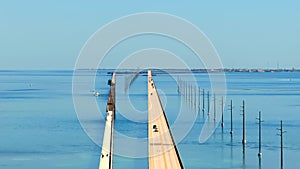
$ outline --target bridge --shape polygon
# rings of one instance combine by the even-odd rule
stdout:
[[[152,78],[152,73],[150,69],[148,72],[148,144],[148,148],[149,160],[148,158],[149,165],[149,169],[183,169],[184,167],[180,158],[180,156],[173,137],[163,108],[153,79]]]
[[[107,104],[106,109],[107,114],[106,119],[104,134],[102,146],[102,151],[100,157],[100,162],[99,169],[112,169],[113,167],[113,138],[114,130],[115,110],[115,72],[112,76],[112,79],[109,81],[110,89],[108,100]]]
[[[180,158],[179,152],[176,146],[173,136],[160,100],[158,93],[156,89],[151,70],[149,70],[148,73],[148,155],[149,169],[184,169],[183,163]],[[107,113],[101,154],[100,159],[99,169],[113,169],[113,134],[114,130],[115,110],[115,84],[116,82],[114,73],[110,82],[109,80],[110,87],[110,91],[106,108]]]

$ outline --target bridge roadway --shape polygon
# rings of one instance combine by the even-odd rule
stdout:
[[[115,109],[115,72],[112,76],[111,82],[110,85],[110,91],[107,104],[106,109],[107,114],[106,119],[104,134],[102,146],[102,152],[101,150],[100,160],[99,169],[112,169],[113,167],[113,139],[114,129]]]
[[[149,169],[183,169],[184,167],[181,161],[180,156],[175,143],[164,111],[152,77],[152,73],[151,70],[148,70],[148,149],[149,157],[148,161],[149,165]]]

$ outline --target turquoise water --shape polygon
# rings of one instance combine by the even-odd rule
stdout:
[[[276,134],[281,120],[283,120],[285,133],[284,138],[284,162],[285,168],[300,168],[299,158],[300,154],[300,73],[226,73],[227,86],[227,96],[224,115],[225,125],[223,132],[220,126],[206,143],[200,144],[198,140],[203,125],[207,117],[200,114],[188,135],[178,144],[178,149],[185,167],[189,169],[202,168],[206,169],[229,168],[259,168],[258,151],[258,128],[257,121],[258,111],[262,111],[262,154],[261,168],[280,168],[280,139]],[[72,97],[72,71],[0,71],[0,169],[26,169],[43,168],[48,169],[59,168],[63,169],[74,168],[96,169],[99,164],[99,155],[102,149],[90,139],[81,127],[74,109]],[[178,114],[179,104],[183,97],[177,93],[177,86],[174,80],[168,74],[159,74],[153,77],[157,87],[160,91],[167,117],[172,126]],[[142,118],[137,122],[128,119],[118,111],[115,123],[115,130],[129,136],[139,138],[147,138],[147,117]],[[147,111],[147,76],[139,76],[128,91],[130,100],[136,109],[143,112]],[[100,109],[104,111],[109,87],[106,82],[111,77],[104,71],[97,73],[95,90],[100,91],[101,96],[96,98]],[[136,159],[119,156],[114,157],[114,168],[147,168],[148,164],[147,158]],[[242,120],[241,111],[242,100],[246,100],[247,120],[247,141],[245,157],[243,160],[242,137]],[[195,74],[199,87],[210,91],[210,83],[206,73]],[[234,134],[231,139],[230,134],[230,115],[227,108],[231,99],[233,100],[234,110],[233,120]],[[121,139],[115,138],[115,144],[127,146]],[[93,122],[104,126],[104,119],[96,119]],[[85,97],[94,97],[89,88],[87,90]],[[190,75],[182,74],[174,75],[183,79]],[[185,107],[186,113],[193,112],[193,108]],[[125,98],[119,97],[117,104],[122,104]],[[120,74],[116,79],[125,79]],[[147,146],[138,148],[147,150]],[[99,131],[99,135],[103,134],[103,131]],[[130,151],[136,151],[133,147]]]

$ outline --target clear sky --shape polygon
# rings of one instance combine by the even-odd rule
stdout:
[[[140,12],[160,12],[169,13],[186,19],[200,28],[208,37],[212,42],[217,50],[225,67],[230,68],[276,68],[278,63],[280,68],[300,68],[300,1],[280,0],[253,0],[248,2],[235,0],[221,1],[214,0],[210,1],[162,1],[155,0],[151,1],[116,1],[102,2],[93,0],[89,1],[69,0],[28,0],[24,1],[10,0],[2,0],[0,3],[0,69],[73,69],[80,50],[88,38],[103,25],[109,23],[110,21],[129,14]]]

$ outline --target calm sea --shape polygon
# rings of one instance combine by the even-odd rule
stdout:
[[[258,111],[262,111],[262,151],[261,168],[269,169],[280,168],[280,138],[277,134],[282,119],[284,130],[288,132],[284,134],[284,165],[286,169],[300,168],[300,73],[226,73],[227,93],[224,115],[225,128],[218,127],[210,139],[204,143],[199,143],[200,132],[207,116],[201,112],[187,135],[178,145],[178,149],[185,167],[189,169],[224,169],[241,168],[252,169],[259,168],[258,149],[258,126],[257,121]],[[72,81],[73,71],[0,71],[0,169],[7,169],[94,169],[98,168],[101,148],[88,137],[81,126],[74,109],[72,95]],[[169,74],[158,74],[153,77],[161,95],[167,117],[172,126],[178,113],[178,103],[185,97],[178,94],[176,82]],[[147,138],[147,115],[134,122],[118,111],[115,123],[115,129],[122,134],[137,138]],[[147,76],[142,75],[137,78],[128,91],[129,97],[118,97],[117,106],[129,98],[134,108],[142,112],[147,112]],[[111,78],[107,71],[98,71],[94,90],[99,91],[101,95],[96,98],[100,110],[104,111],[109,89],[106,81]],[[133,168],[148,168],[148,158],[128,158],[120,156],[114,156],[114,169]],[[245,153],[243,156],[242,139],[242,125],[241,106],[244,99],[246,103],[247,125],[247,141]],[[194,75],[200,88],[204,88],[206,92],[211,89],[207,73],[198,73]],[[230,114],[228,107],[231,99],[233,103],[233,137],[230,136]],[[188,106],[188,99],[184,108],[184,113],[195,112],[196,109]],[[94,97],[90,89],[86,89],[86,94],[82,97]],[[105,119],[96,119],[93,122],[104,126]],[[177,74],[173,76],[183,79],[191,75]],[[127,144],[120,139],[116,138],[116,144]],[[125,79],[127,75],[118,75],[116,79]],[[216,98],[216,105],[221,106],[220,98]],[[88,76],[90,72],[86,71],[83,76]],[[96,134],[102,135],[104,131],[100,131]],[[129,151],[136,151],[133,146]],[[211,98],[211,107],[213,104],[213,98]],[[148,147],[138,147],[146,150]]]

